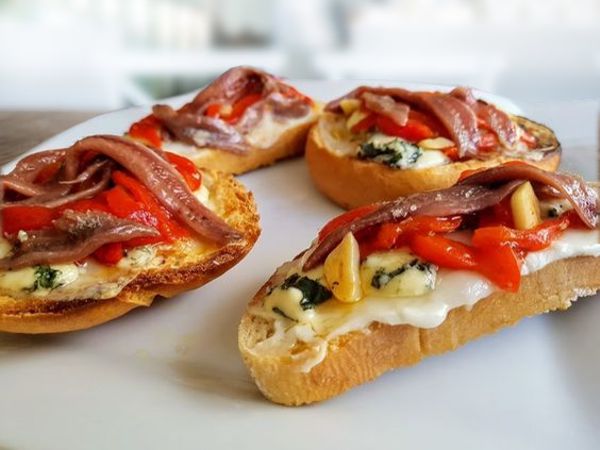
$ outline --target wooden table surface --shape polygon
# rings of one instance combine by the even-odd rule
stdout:
[[[99,112],[81,111],[0,111],[0,166],[52,136],[78,123],[101,113]]]

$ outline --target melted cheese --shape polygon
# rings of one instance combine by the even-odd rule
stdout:
[[[258,344],[253,350],[258,354],[270,353],[283,354],[299,341],[306,343],[305,351],[295,352],[293,357],[299,361],[301,370],[307,372],[326,357],[327,342],[337,337],[352,331],[368,332],[369,325],[375,322],[391,325],[406,324],[422,328],[433,328],[439,326],[446,318],[449,311],[459,307],[471,307],[497,290],[495,286],[485,278],[474,272],[438,269],[435,289],[423,295],[390,298],[369,296],[356,303],[346,304],[332,300],[326,302],[316,307],[310,314],[296,317],[294,322],[262,306],[252,308],[251,313],[273,321],[275,331],[272,336]],[[568,230],[547,249],[528,254],[522,267],[522,275],[536,272],[554,261],[577,256],[600,256],[600,230]],[[287,303],[297,301],[297,295],[287,290],[276,300],[279,307]],[[301,265],[303,261],[297,261],[296,270]],[[287,273],[293,273],[293,267]]]
[[[314,109],[305,116],[298,118],[286,118],[282,120],[275,120],[272,113],[267,113],[263,114],[261,121],[246,134],[245,138],[252,147],[259,148],[267,148],[272,146],[281,136],[284,132],[297,126],[313,120],[316,113]],[[207,149],[203,149],[196,146],[176,141],[172,141],[168,140],[163,143],[163,148],[195,159],[201,159],[204,155],[208,156],[212,150]],[[195,132],[194,139],[198,142],[206,141],[207,137],[207,132],[203,130],[199,130]]]

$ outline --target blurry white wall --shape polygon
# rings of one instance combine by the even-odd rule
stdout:
[[[54,108],[111,109],[134,103],[152,102],[154,98],[177,94],[198,87],[232,65],[254,64],[284,76],[306,78],[353,78],[467,84],[524,100],[543,100],[600,97],[600,0],[197,0],[0,0],[0,108]]]

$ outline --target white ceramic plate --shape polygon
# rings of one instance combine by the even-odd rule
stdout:
[[[598,448],[600,409],[600,329],[596,318],[600,316],[600,302],[582,300],[569,311],[526,320],[516,327],[474,342],[454,352],[384,376],[331,401],[303,408],[286,408],[269,403],[261,397],[244,368],[237,350],[237,325],[248,300],[279,264],[296,254],[308,244],[325,221],[340,211],[316,192],[301,158],[242,176],[240,180],[254,192],[262,218],[262,236],[248,257],[226,274],[205,287],[130,313],[123,318],[87,331],[53,336],[0,335],[0,448],[39,449],[162,449],[180,448],[331,449],[399,448],[490,449],[524,448],[531,449]],[[124,132],[132,121],[146,113],[148,108],[134,108],[100,116],[81,124],[45,142],[38,149],[65,146],[88,134]],[[298,82],[298,88],[318,98],[329,99],[350,90],[357,82],[332,83]],[[515,112],[515,104],[493,98]],[[179,105],[184,97],[172,100]]]

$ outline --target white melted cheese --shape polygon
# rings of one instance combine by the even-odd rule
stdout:
[[[285,293],[293,290],[281,291],[280,298],[270,299],[269,309],[262,305],[251,310],[252,314],[274,321],[274,334],[255,346],[252,351],[258,354],[286,355],[300,341],[306,344],[302,351],[294,353],[294,359],[298,360],[300,370],[308,372],[325,358],[329,341],[337,337],[353,331],[368,332],[369,325],[375,322],[391,325],[406,324],[422,328],[433,328],[438,326],[446,319],[448,312],[455,308],[462,307],[470,308],[480,300],[487,297],[499,288],[482,276],[474,272],[438,269],[436,287],[427,294],[414,297],[380,298],[372,296],[367,297],[356,303],[344,304],[333,299],[325,302],[309,312],[304,311],[297,323],[271,311],[273,304],[281,309],[289,308],[286,302],[294,302],[294,293],[290,293],[288,298],[284,298]],[[521,271],[523,275],[534,273],[554,261],[579,256],[600,256],[600,230],[568,230],[546,250],[528,253]]]
[[[262,116],[261,121],[246,134],[245,138],[252,147],[259,148],[270,148],[281,136],[286,131],[304,123],[314,120],[315,114],[314,108],[310,113],[305,116],[298,118],[286,118],[282,120],[278,120],[274,119],[273,114],[267,112]],[[177,141],[166,140],[162,145],[163,149],[175,152],[196,159],[201,158],[210,154],[211,150],[207,149],[203,149],[196,146]],[[197,130],[194,135],[194,140],[198,142],[203,142],[207,140],[209,134],[204,130]]]

